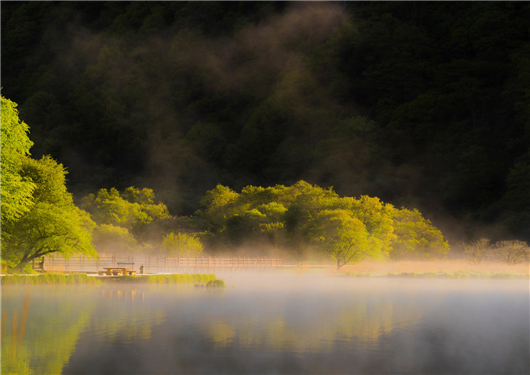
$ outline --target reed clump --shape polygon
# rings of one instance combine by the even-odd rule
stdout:
[[[121,282],[139,283],[154,284],[172,284],[195,283],[205,283],[216,280],[216,276],[213,274],[170,274],[166,275],[157,275],[123,276],[116,279],[116,281]]]
[[[224,280],[220,279],[215,279],[217,280],[211,280],[206,283],[206,287],[209,288],[225,288],[226,286]]]
[[[97,284],[102,282],[94,277],[90,277],[85,274],[72,274],[68,275],[49,273],[32,276],[12,275],[1,276],[1,281],[2,285],[28,285],[51,284]]]

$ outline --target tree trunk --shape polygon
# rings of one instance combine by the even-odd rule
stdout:
[[[38,258],[47,254],[48,253],[43,253],[45,254],[34,254],[30,256],[26,255],[24,255],[24,256],[17,266],[16,266],[13,268],[19,272],[22,272],[25,266],[29,264],[32,260]]]
[[[337,260],[337,271],[339,271],[342,266],[342,264],[340,264],[340,260],[338,258]]]

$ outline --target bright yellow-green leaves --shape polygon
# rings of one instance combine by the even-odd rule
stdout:
[[[142,190],[132,187],[126,189],[122,196],[117,189],[113,188],[109,190],[105,189],[100,189],[96,195],[92,194],[82,199],[82,207],[91,213],[93,219],[100,224],[108,224],[125,228],[131,232],[134,236],[140,236],[144,234],[148,226],[155,220],[166,219],[170,217],[167,207],[163,203],[153,204],[154,193],[151,189],[143,188]]]
[[[296,253],[300,256],[315,248],[337,260],[339,267],[350,262],[357,262],[367,257],[382,258],[440,258],[445,256],[449,249],[440,231],[421,215],[418,210],[397,209],[375,197],[362,196],[358,199],[350,197],[341,197],[330,188],[326,189],[308,183],[304,181],[300,181],[288,187],[280,185],[265,188],[252,186],[245,187],[239,194],[221,185],[208,192],[202,201],[203,209],[197,213],[205,220],[211,232],[209,236],[212,244],[216,246],[227,247],[244,244],[257,245],[261,248],[268,247],[279,248]]]
[[[396,237],[392,245],[391,257],[396,258],[418,258],[433,259],[445,257],[449,251],[449,244],[444,239],[440,230],[433,226],[431,222],[423,217],[417,209],[410,210],[404,209],[394,211],[394,225]]]
[[[236,200],[240,195],[229,188],[218,184],[215,188],[207,192],[201,200],[201,204],[205,209],[200,213],[212,229],[222,224],[231,213],[230,204]]]
[[[66,169],[48,156],[44,156],[41,160],[35,160],[25,156],[20,166],[21,176],[30,179],[36,185],[31,198],[35,202],[28,211],[15,221],[2,226],[2,233],[10,234],[2,243],[2,260],[12,266],[21,269],[28,262],[35,258],[52,253],[59,253],[67,257],[77,254],[92,256],[98,256],[92,245],[91,233],[95,225],[86,212],[81,210],[74,205],[71,194],[67,190],[65,184]]]
[[[311,224],[312,239],[320,245],[320,250],[329,255],[337,261],[337,269],[350,262],[357,263],[364,258],[378,255],[379,249],[371,245],[369,239],[369,234],[364,224],[349,211],[338,209],[333,210],[325,210],[318,213]]]
[[[367,230],[370,235],[369,240],[371,247],[376,249],[382,255],[387,256],[392,248],[392,243],[396,238],[393,216],[395,210],[392,205],[381,202],[379,198],[375,197],[361,196],[360,199],[356,199],[347,197],[341,199],[341,205],[344,204],[344,207],[349,209],[353,215],[361,220],[365,225]]]
[[[144,188],[128,187],[122,194],[115,188],[98,190],[97,195],[91,194],[82,199],[82,207],[88,211],[98,226],[94,233],[94,242],[98,252],[108,254],[126,254],[140,249],[152,251],[153,246],[147,244],[149,235],[153,232],[161,236],[159,228],[155,228],[157,224],[171,217],[166,206],[162,203],[154,204],[155,195],[152,189]]]
[[[195,257],[201,255],[203,250],[203,245],[196,236],[183,233],[176,233],[171,232],[163,238],[163,246],[167,251],[168,256]]]
[[[33,203],[32,193],[36,186],[30,178],[21,174],[21,165],[24,159],[29,155],[29,151],[33,143],[28,137],[29,129],[28,125],[18,119],[17,104],[2,96],[1,101],[1,196],[1,214],[2,226],[14,221],[21,217],[24,213],[28,212]],[[2,230],[2,239],[4,239],[6,233]]]

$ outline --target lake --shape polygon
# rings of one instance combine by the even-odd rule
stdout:
[[[2,291],[2,374],[277,374],[528,374],[530,345],[529,280],[475,280],[325,277],[315,275],[223,274],[227,287],[224,291],[178,285],[124,285],[108,284],[93,286],[3,286]]]

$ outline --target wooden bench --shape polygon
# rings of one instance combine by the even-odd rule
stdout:
[[[99,275],[112,275],[116,276],[125,275],[136,275],[136,271],[129,269],[131,268],[123,267],[105,267],[104,269],[107,271],[101,271],[100,270]]]
[[[136,271],[134,269],[134,263],[119,262],[117,263],[119,267],[124,265],[127,266],[132,266],[129,268],[127,268],[127,273],[130,275],[136,275]]]

